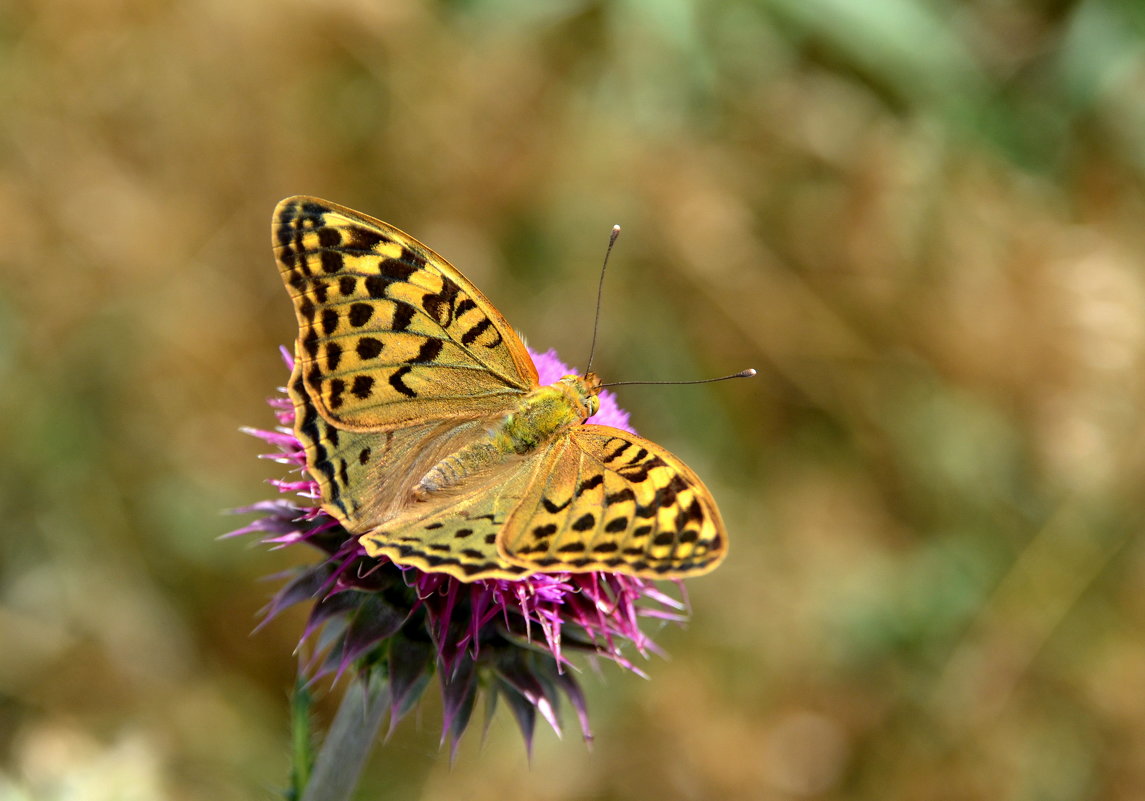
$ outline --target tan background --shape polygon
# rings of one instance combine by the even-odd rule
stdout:
[[[990,2],[787,0],[565,2],[18,0],[0,6],[0,352],[3,534],[0,552],[0,799],[270,799],[287,778],[287,705],[301,618],[286,615],[252,637],[257,611],[275,586],[259,580],[306,557],[214,538],[237,523],[217,511],[269,496],[263,480],[280,472],[237,427],[271,424],[263,399],[286,379],[275,347],[293,340],[292,314],[271,262],[268,216],[281,196],[314,193],[392,222],[442,251],[478,283],[533,344],[584,361],[599,261],[612,223],[625,225],[608,284],[598,368],[609,378],[694,378],[756,366],[759,379],[703,388],[630,388],[621,395],[639,430],[683,455],[714,489],[733,535],[732,557],[715,575],[692,582],[693,624],[658,634],[672,659],[649,661],[650,683],[608,666],[584,675],[597,735],[594,749],[540,732],[531,768],[504,709],[482,749],[475,729],[452,768],[436,744],[440,707],[431,699],[376,753],[363,799],[1139,799],[1145,796],[1145,559],[1142,546],[1145,319],[1145,18],[1137,1]]]

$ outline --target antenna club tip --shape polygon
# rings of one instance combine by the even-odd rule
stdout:
[[[757,371],[753,368],[748,368],[739,373],[737,377],[743,377],[747,378],[757,376]]]

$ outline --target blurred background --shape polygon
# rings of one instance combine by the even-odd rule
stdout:
[[[246,521],[219,512],[273,495],[265,480],[283,473],[239,427],[274,424],[264,401],[287,377],[276,347],[294,341],[294,318],[270,256],[269,213],[283,195],[316,194],[391,222],[442,252],[481,287],[535,346],[582,364],[588,349],[597,272],[612,224],[625,226],[606,287],[597,367],[607,380],[697,378],[757,367],[758,379],[703,387],[631,387],[620,395],[640,431],[682,455],[713,488],[732,533],[732,555],[716,574],[689,582],[693,622],[656,633],[670,658],[647,661],[648,682],[608,665],[583,676],[596,733],[594,748],[540,730],[531,763],[506,711],[464,741],[454,767],[437,745],[441,709],[434,693],[373,757],[362,799],[1139,799],[1145,797],[1145,431],[1145,7],[1135,0],[617,0],[289,0],[249,4],[214,0],[10,0],[0,7],[0,426],[4,455],[0,552],[0,799],[274,799],[288,776],[288,706],[302,617],[290,614],[251,634],[275,583],[261,580],[308,557],[215,538]]]

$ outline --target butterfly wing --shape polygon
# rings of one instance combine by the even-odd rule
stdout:
[[[503,411],[516,397],[538,385],[536,371],[523,344],[494,306],[453,266],[421,243],[386,223],[326,201],[302,196],[282,200],[274,212],[273,242],[280,273],[294,303],[299,327],[295,368],[319,415],[343,429],[381,431],[399,429],[431,420],[471,419]]]
[[[306,449],[308,471],[320,487],[323,507],[353,532],[365,531],[396,512],[416,480],[438,459],[462,445],[474,426],[511,408],[515,399],[538,384],[535,368],[519,337],[483,294],[443,258],[391,225],[320,199],[298,196],[280,201],[273,218],[273,242],[280,273],[293,301],[299,326],[294,369],[288,389],[295,406],[295,434]]]
[[[704,573],[714,568],[726,555],[727,541],[722,520],[712,496],[697,475],[666,449],[628,432],[606,426],[588,424],[571,428],[568,436],[557,439],[531,471],[527,490],[503,527],[497,547],[507,562],[543,572],[600,570],[654,578],[680,578]]]
[[[518,507],[527,491],[532,472],[542,460],[534,457],[516,463],[473,483],[462,492],[445,496],[432,504],[416,504],[405,509],[403,514],[381,524],[359,539],[371,557],[385,556],[400,564],[414,566],[426,572],[442,572],[466,582],[481,579],[518,579],[537,571],[530,566],[508,562],[499,554],[497,543],[498,534],[511,513]]]
[[[482,419],[430,421],[390,431],[360,431],[345,429],[325,419],[318,411],[306,389],[301,371],[296,363],[288,389],[295,406],[295,436],[305,449],[307,470],[320,487],[322,508],[341,522],[350,532],[359,533],[368,530],[399,513],[408,502],[417,481],[439,460],[452,451],[459,449],[483,424]]]

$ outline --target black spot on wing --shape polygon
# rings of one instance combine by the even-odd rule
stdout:
[[[629,480],[635,483],[640,483],[646,481],[652,470],[657,468],[667,466],[665,462],[658,456],[656,456],[641,463],[628,464],[616,469],[616,471]]]
[[[640,447],[636,454],[632,455],[627,461],[626,464],[630,465],[641,461],[648,455],[648,451],[644,448]]]
[[[367,277],[364,282],[365,289],[371,298],[376,299],[382,299],[386,297],[386,289],[390,283],[385,276],[375,274]]]
[[[355,348],[358,357],[363,360],[375,358],[383,351],[383,342],[375,338],[364,336],[358,339]]]
[[[604,530],[609,533],[617,533],[625,531],[627,529],[629,522],[628,518],[624,517],[620,517],[612,520],[607,523]]]
[[[688,483],[677,473],[665,486],[658,489],[647,505],[638,506],[636,516],[643,518],[649,518],[654,516],[658,510],[674,503],[678,494],[688,488]]]
[[[291,244],[293,236],[293,222],[296,216],[295,206],[289,205],[282,209],[278,217],[276,231],[276,236],[279,247],[286,248]]]
[[[630,487],[625,487],[614,493],[606,494],[605,499],[606,505],[625,502],[634,502],[636,498],[635,494]]]
[[[411,364],[429,364],[434,362],[440,354],[443,348],[443,341],[431,338],[424,341],[417,355],[408,362]]]
[[[395,331],[404,331],[408,329],[413,319],[415,312],[414,307],[403,303],[398,303],[395,307],[391,325],[391,329]]]
[[[359,226],[350,226],[344,230],[348,237],[343,248],[349,250],[368,251],[373,250],[381,243],[389,240],[380,232]]]
[[[597,472],[596,474],[586,479],[578,485],[577,494],[593,489],[603,484],[604,480],[603,474]]]
[[[615,437],[610,443],[615,442],[616,444],[612,451],[606,454],[603,458],[604,463],[608,464],[621,455],[626,450],[633,445],[629,442]]]
[[[491,321],[487,318],[483,318],[468,329],[462,336],[461,340],[462,344],[467,346],[472,344],[480,335],[483,332],[492,325]]]
[[[403,246],[400,258],[405,263],[413,265],[420,269],[426,266],[426,259],[416,252],[407,246]]]
[[[329,396],[328,400],[329,408],[333,410],[340,408],[344,402],[343,394],[346,388],[345,381],[339,378],[329,380]]]
[[[354,396],[362,400],[369,398],[375,381],[373,377],[366,375],[357,375],[354,379],[351,391]]]
[[[404,383],[404,379],[412,370],[407,364],[398,369],[390,376],[389,381],[390,385],[397,391],[406,396],[413,398],[417,397],[417,392]]]
[[[355,303],[350,306],[348,314],[348,319],[351,325],[355,327],[360,327],[366,324],[372,318],[374,307],[369,304],[363,303]]]
[[[302,338],[301,343],[308,356],[313,359],[317,356],[319,344],[319,336],[315,328],[310,327]]]
[[[316,390],[320,390],[322,385],[323,373],[321,369],[317,366],[312,366],[310,370],[307,372],[306,379],[307,384],[312,388]]]
[[[693,499],[686,509],[686,520],[689,522],[701,522],[704,518],[704,512],[698,498],[694,497]]]
[[[561,504],[556,504],[547,497],[542,497],[542,505],[546,511],[552,514],[558,513],[568,507],[574,498],[571,497]]]
[[[426,295],[423,300],[423,305],[425,309],[436,322],[444,328],[452,324],[455,316],[455,307],[460,287],[448,277],[442,276],[442,287],[439,292]]]
[[[418,265],[412,264],[400,259],[387,258],[380,261],[378,268],[380,274],[390,281],[406,281],[416,273],[420,268]]]
[[[593,529],[596,524],[596,517],[591,513],[586,513],[572,523],[571,527],[574,531],[581,532]]]

